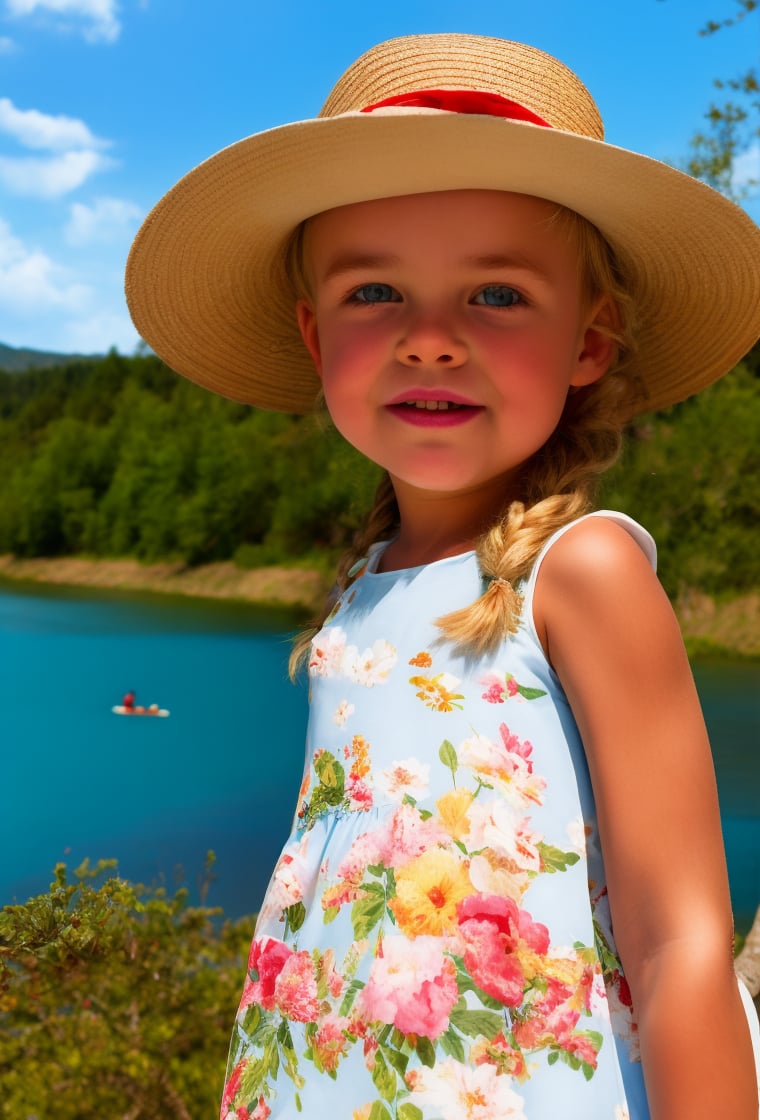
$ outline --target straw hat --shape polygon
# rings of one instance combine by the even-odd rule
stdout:
[[[141,335],[171,368],[219,394],[265,408],[297,413],[311,410],[320,383],[294,322],[294,292],[284,266],[284,248],[296,226],[309,216],[334,207],[382,197],[467,188],[497,189],[534,195],[572,208],[595,224],[614,247],[624,267],[635,277],[641,325],[634,370],[648,393],[636,411],[650,411],[686,398],[727,372],[760,336],[760,230],[742,210],[700,182],[659,162],[605,143],[600,115],[588,91],[569,69],[541,51],[517,43],[468,35],[438,34],[398,38],[378,45],[356,61],[338,81],[318,118],[270,129],[225,148],[187,174],[150,212],[135,240],[127,265],[126,290],[130,311]]]

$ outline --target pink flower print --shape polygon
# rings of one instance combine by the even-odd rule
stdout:
[[[378,835],[382,863],[397,869],[423,853],[437,846],[448,845],[449,836],[439,821],[432,817],[424,820],[418,810],[408,803],[404,803],[393,812]]]
[[[615,968],[604,975],[609,1010],[614,1033],[626,1043],[629,1057],[632,1061],[640,1061],[640,1046],[638,1028],[638,1024],[634,1016],[634,1010],[629,985],[624,975]]]
[[[341,627],[326,627],[313,639],[308,669],[310,675],[324,677],[336,676],[340,674],[346,648],[346,635]]]
[[[525,1081],[529,1075],[525,1060],[521,1051],[512,1046],[503,1033],[499,1033],[495,1038],[491,1040],[484,1038],[473,1045],[470,1052],[470,1060],[476,1065],[489,1064],[494,1066],[499,1074],[506,1074],[520,1082]]]
[[[271,1111],[266,1102],[264,1097],[260,1096],[257,1104],[254,1110],[250,1115],[250,1120],[268,1120],[271,1114]],[[237,1120],[249,1120],[247,1111],[245,1116],[239,1116]]]
[[[515,872],[539,873],[541,866],[541,858],[538,846],[542,838],[530,829],[530,818],[520,818],[504,799],[487,802],[474,801],[470,809],[470,828],[468,840],[471,851],[487,849],[506,857]]]
[[[472,1066],[448,1058],[435,1064],[432,1069],[424,1068],[414,1069],[407,1074],[406,1083],[410,1090],[410,1101],[426,1113],[430,1107],[431,1113],[443,1120],[526,1120],[522,1098],[515,1093],[510,1078],[500,1075],[495,1067],[489,1064]]]
[[[314,1022],[317,1018],[319,1010],[317,995],[317,984],[314,966],[310,955],[307,951],[293,952],[285,962],[275,982],[274,994],[277,1007],[286,1018],[301,1022]]]
[[[341,882],[326,888],[322,895],[321,904],[324,911],[338,910],[344,905],[366,898],[367,892],[362,885],[349,882]],[[327,914],[324,921],[328,920]]]
[[[533,749],[529,742],[521,742],[516,736],[512,736],[504,723],[499,728],[501,742],[495,743],[485,736],[477,735],[464,741],[459,748],[458,755],[460,764],[470,769],[485,782],[499,786],[512,802],[520,806],[543,803],[541,796],[546,784],[544,779],[533,773],[533,765],[530,757]]]
[[[512,899],[495,896],[472,895],[459,905],[459,931],[464,947],[464,963],[477,985],[490,995],[508,1006],[518,1006],[522,1001],[527,978],[524,963],[530,972],[532,961],[548,951],[549,935],[547,927],[533,921],[529,913],[520,909]]]
[[[320,962],[321,974],[325,978],[330,995],[335,999],[339,998],[343,989],[343,978],[340,973],[336,970],[334,962],[334,950],[328,948],[323,955]]]
[[[350,811],[367,811],[373,807],[373,792],[370,786],[362,779],[351,774],[346,781],[345,786],[345,790],[348,800],[348,807]]]
[[[348,852],[337,869],[338,878],[344,882],[358,886],[361,882],[368,866],[382,862],[384,846],[382,834],[378,831],[362,833],[354,839]]]
[[[305,896],[313,892],[315,873],[308,858],[310,837],[307,833],[300,840],[289,845],[282,854],[277,864],[259,916],[259,929],[263,928],[267,923],[280,920],[283,911],[303,900]]]
[[[273,1010],[275,1006],[275,988],[277,979],[287,961],[292,955],[292,950],[281,941],[270,937],[265,937],[258,939],[254,939],[251,946],[248,963],[248,973],[241,1003],[241,1009],[257,1003],[266,1010]]]
[[[247,1064],[247,1059],[243,1059],[237,1063],[225,1085],[222,1099],[221,1112],[222,1120],[226,1120],[227,1116],[234,1116],[234,1113],[230,1111],[239,1088],[243,1073]]]
[[[392,1024],[405,1034],[416,1034],[434,1040],[448,1029],[450,1012],[459,999],[454,962],[443,955],[439,938],[431,936],[420,936],[411,942],[400,936],[390,935],[383,940],[379,954],[373,962],[367,982],[359,997],[359,1012],[367,1021]]]
[[[492,704],[504,703],[504,682],[502,677],[496,674],[490,673],[481,678],[478,683],[486,687],[486,691],[482,695],[482,699]]]
[[[393,761],[390,767],[379,772],[376,778],[376,786],[383,791],[391,801],[399,803],[408,795],[417,799],[428,791],[430,767],[414,758],[409,758],[399,761]]]
[[[495,673],[488,673],[477,682],[486,687],[486,691],[481,695],[483,699],[492,704],[504,703],[506,699],[519,695],[520,687],[517,681],[511,674],[499,675]]]
[[[598,1060],[598,1040],[591,1033],[576,1030],[586,999],[584,991],[592,974],[593,969],[583,969],[577,985],[564,983],[554,978],[549,978],[545,992],[537,995],[530,1005],[527,1016],[514,1025],[514,1039],[521,1048],[534,1050],[546,1047],[560,1048],[592,1069],[596,1068]]]
[[[324,1017],[321,1021],[317,1032],[312,1042],[315,1063],[320,1069],[330,1073],[336,1070],[340,1060],[346,1053],[349,1041],[346,1035],[348,1019],[331,1014]]]
[[[531,758],[533,747],[529,741],[520,741],[518,737],[510,733],[509,729],[505,723],[499,724],[499,732],[504,746],[508,753],[516,755],[523,759],[526,764],[527,772],[532,775],[533,769],[533,765]]]

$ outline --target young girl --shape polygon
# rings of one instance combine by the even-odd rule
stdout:
[[[174,369],[231,398],[297,413],[313,406],[319,389],[342,435],[388,473],[313,640],[298,646],[312,680],[306,763],[294,824],[261,908],[234,1034],[222,1108],[222,1120],[291,1120],[298,1115],[356,1120],[756,1120],[758,1109],[749,1017],[732,970],[732,923],[710,751],[676,622],[653,572],[655,548],[647,532],[620,513],[591,513],[594,480],[617,456],[623,424],[633,415],[686,398],[730,369],[760,333],[760,232],[740,210],[702,185],[659,163],[605,144],[597,108],[577,78],[553,58],[518,44],[457,34],[396,39],[370,50],[340,78],[320,117],[244,139],[189,173],[154,210],[137,238],[128,266],[127,297],[141,333]]]

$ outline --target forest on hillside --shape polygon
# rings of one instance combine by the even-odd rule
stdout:
[[[253,409],[212,395],[170,372],[153,354],[124,357],[114,352],[99,360],[71,361],[56,367],[17,373],[0,372],[0,552],[26,557],[80,554],[97,557],[135,557],[141,560],[178,559],[190,565],[229,559],[246,568],[278,563],[330,567],[370,502],[379,474],[318,417],[296,417]],[[760,448],[760,345],[727,377],[697,397],[655,416],[641,418],[632,430],[622,461],[606,476],[599,503],[630,513],[653,532],[659,544],[661,577],[671,596],[691,587],[712,595],[744,591],[760,585],[756,526],[760,523]]]

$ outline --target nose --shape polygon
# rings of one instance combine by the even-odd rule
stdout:
[[[412,320],[407,322],[406,329],[396,345],[396,359],[403,364],[410,366],[439,366],[456,367],[463,364],[467,358],[467,346],[457,335],[446,316],[415,315]]]

